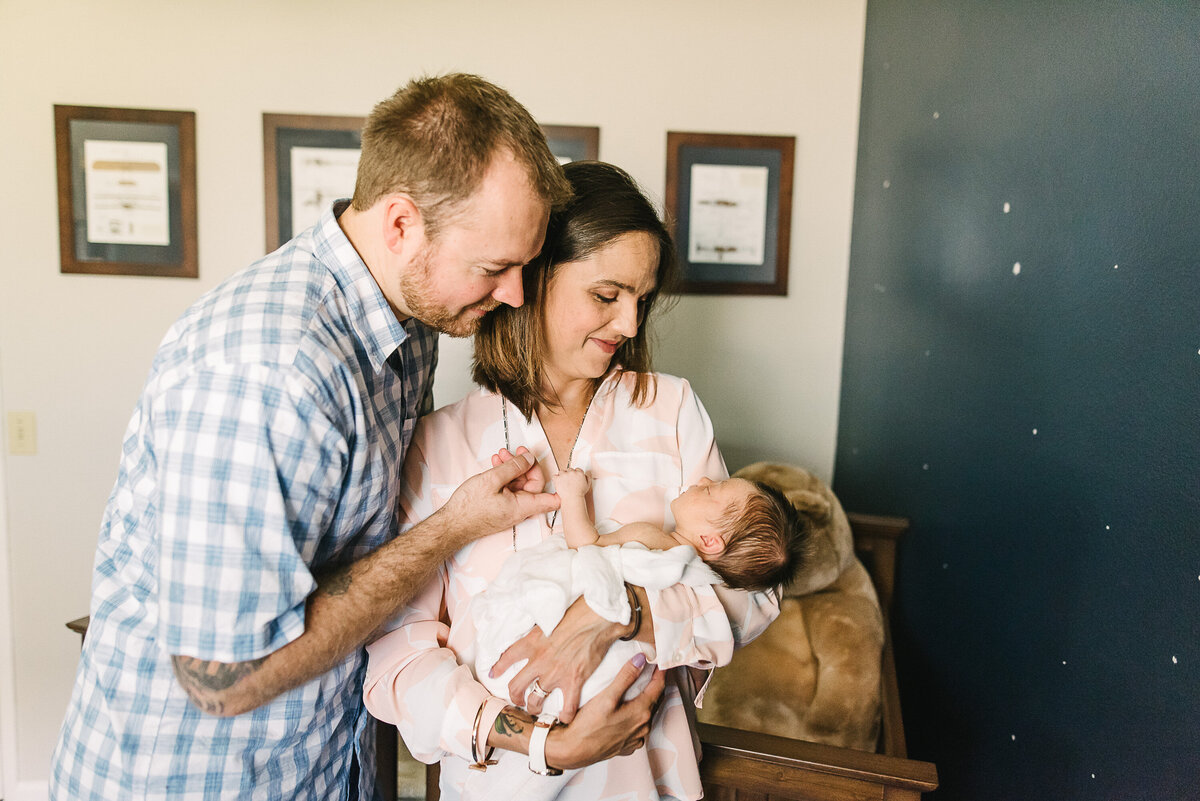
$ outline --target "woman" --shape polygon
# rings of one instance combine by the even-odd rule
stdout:
[[[564,167],[576,195],[566,209],[552,216],[542,256],[526,269],[526,304],[498,310],[486,319],[476,339],[474,379],[485,388],[421,420],[405,465],[405,516],[410,524],[432,514],[464,479],[488,466],[500,449],[529,448],[546,478],[567,467],[582,468],[592,477],[592,503],[600,530],[635,521],[671,526],[669,501],[702,478],[721,479],[727,476],[707,414],[685,380],[651,373],[646,321],[675,269],[673,245],[657,214],[629,176],[609,164],[575,162]],[[510,685],[510,694],[536,713],[545,694],[561,687],[568,699],[560,718],[568,725],[552,727],[540,743],[530,735],[532,718],[505,699],[492,696],[472,675],[475,634],[468,609],[470,600],[495,576],[507,555],[562,531],[558,514],[552,513],[472,543],[444,565],[438,577],[392,622],[390,632],[371,645],[365,702],[375,717],[396,723],[412,754],[426,762],[441,759],[442,798],[488,797],[488,773],[478,769],[494,747],[493,759],[524,762],[532,740],[546,768],[578,768],[557,796],[562,799],[699,798],[698,748],[685,707],[696,696],[684,664],[707,669],[728,661],[735,645],[751,640],[779,613],[775,594],[677,586],[655,593],[632,588],[634,606],[644,611],[627,625],[595,624],[582,636],[587,607],[577,602],[548,639],[536,629],[503,656],[493,672],[499,674],[523,657],[531,658]],[[571,698],[612,641],[635,637],[649,661],[668,671],[651,727],[644,725],[658,691],[658,675],[644,695],[622,703],[622,686],[575,711]]]

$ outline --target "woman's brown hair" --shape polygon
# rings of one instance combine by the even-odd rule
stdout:
[[[672,291],[678,276],[674,243],[657,211],[633,179],[620,168],[599,161],[570,162],[563,168],[574,194],[564,208],[551,214],[542,253],[523,270],[525,304],[517,308],[502,306],[484,318],[474,342],[473,379],[481,386],[503,395],[529,419],[539,404],[554,408],[558,401],[543,388],[542,365],[546,348],[541,331],[546,290],[559,265],[584,260],[625,234],[643,232],[652,236],[659,246],[655,288],[643,299],[638,334],[620,344],[611,363],[619,370],[637,373],[632,402],[641,407],[654,398],[649,322],[661,296]]]

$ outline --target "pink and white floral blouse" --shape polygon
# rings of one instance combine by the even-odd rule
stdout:
[[[429,584],[388,626],[389,632],[368,647],[369,663],[365,689],[366,706],[378,719],[395,723],[413,756],[428,763],[441,759],[442,799],[461,798],[469,773],[471,784],[486,783],[486,774],[466,769],[471,759],[471,727],[482,704],[479,734],[484,737],[508,699],[493,698],[472,674],[475,634],[468,608],[471,598],[488,584],[514,549],[514,533],[508,530],[480,539],[456,553]],[[570,463],[591,475],[595,518],[601,534],[636,520],[671,528],[670,500],[704,476],[718,481],[728,476],[707,414],[686,380],[659,374],[654,401],[639,409],[630,402],[634,374],[611,374],[596,393],[572,451]],[[436,511],[463,480],[491,466],[491,456],[503,447],[527,446],[550,477],[558,468],[536,414],[530,422],[497,394],[481,390],[422,419],[411,443],[403,474],[402,531]],[[566,800],[699,799],[702,795],[698,769],[699,747],[690,722],[694,692],[686,670],[669,670],[662,702],[646,747],[627,757],[617,757],[576,772],[558,798]],[[735,646],[754,639],[779,613],[775,593],[749,593],[722,586],[688,587],[678,585],[650,594],[655,646],[644,646],[648,660],[664,668],[687,666],[710,668],[728,663]],[[515,548],[527,547],[553,535],[561,536],[561,521],[554,513],[529,519],[515,528]],[[497,750],[499,758],[526,761],[525,755]]]

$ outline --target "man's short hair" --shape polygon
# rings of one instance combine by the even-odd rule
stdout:
[[[495,153],[507,148],[527,170],[530,185],[550,210],[561,206],[570,198],[571,190],[547,144],[543,132],[527,110],[505,90],[475,75],[457,73],[413,80],[374,107],[362,131],[362,147],[352,205],[355,210],[364,211],[387,195],[399,192],[409,194],[420,211],[430,238],[452,219],[455,212],[476,191]]]
[[[808,550],[811,530],[807,522],[779,490],[762,482],[751,481],[755,488],[743,504],[730,507],[722,522],[726,545],[724,552],[707,563],[720,575],[727,586],[749,590],[761,590],[789,584],[808,560]]]

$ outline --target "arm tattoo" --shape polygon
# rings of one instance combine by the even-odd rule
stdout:
[[[328,577],[322,584],[322,591],[326,594],[332,596],[340,596],[345,594],[348,590],[351,583],[351,571],[349,565],[344,568],[336,571],[328,576]]]
[[[515,736],[524,731],[525,727],[524,722],[512,713],[502,711],[495,720],[494,728],[497,733],[508,736]]]
[[[223,714],[225,704],[213,695],[230,688],[244,677],[258,670],[267,657],[260,658],[245,662],[229,664],[225,663],[206,661],[184,656],[172,656],[173,668],[178,681],[191,699],[204,711],[210,714]]]

